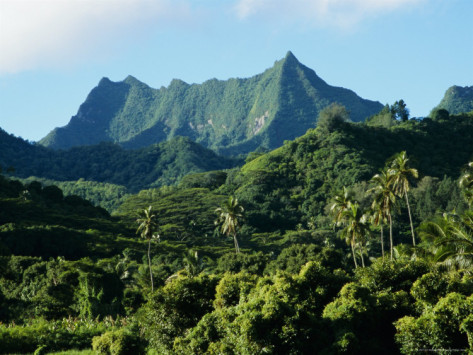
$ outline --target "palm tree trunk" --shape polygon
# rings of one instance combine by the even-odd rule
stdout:
[[[361,242],[359,246],[360,252],[360,253],[362,264],[363,269],[365,266],[363,253],[363,249],[361,244]]]
[[[358,266],[357,264],[355,250],[353,240],[351,243],[352,253],[354,261],[355,267],[356,269]]]
[[[148,246],[148,263],[150,274],[151,285],[152,293],[154,290],[153,276],[152,273],[151,264],[150,251],[151,239],[149,239]]]
[[[409,203],[408,196],[407,191],[405,195],[407,207],[408,208],[408,212],[410,223],[412,238],[414,249],[416,245],[415,241],[415,237],[413,225],[410,209],[410,205]]]
[[[237,239],[236,234],[235,232],[233,235],[234,243],[236,251],[237,254],[238,252],[239,254],[240,250]]]
[[[390,254],[391,262],[393,259],[393,244],[392,227],[392,217],[389,213],[390,232]]]
[[[383,231],[383,227],[381,224],[381,233],[380,237],[381,243],[382,255],[383,261],[384,259],[384,240]]]

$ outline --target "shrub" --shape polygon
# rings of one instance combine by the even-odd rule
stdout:
[[[143,343],[137,334],[137,330],[133,331],[129,329],[124,328],[119,330],[109,331],[99,336],[93,338],[92,345],[94,350],[101,354],[120,355],[125,354],[140,354],[144,353],[144,348]]]

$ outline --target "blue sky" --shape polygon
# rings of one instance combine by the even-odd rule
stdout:
[[[413,116],[425,116],[441,99],[446,89],[452,85],[473,86],[473,0],[178,0],[0,0],[0,128],[31,141],[39,140],[55,127],[66,125],[94,86],[104,77],[118,82],[130,74],[154,88],[168,85],[174,77],[190,83],[200,83],[211,78],[250,77],[270,67],[290,50],[302,63],[311,68],[329,84],[348,88],[365,98],[391,104],[398,99],[404,99]]]

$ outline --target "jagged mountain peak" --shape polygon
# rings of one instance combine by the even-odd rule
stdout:
[[[284,57],[278,60],[276,60],[272,68],[269,69],[269,70],[287,66],[297,66],[295,67],[302,65],[299,61],[291,51],[288,51]]]
[[[289,50],[286,54],[286,55],[283,60],[284,64],[289,65],[301,65],[301,64],[294,54],[290,51]]]
[[[288,58],[292,58],[297,60],[297,59],[293,53],[291,53],[293,52],[289,50],[286,54],[285,56],[286,60]]]
[[[106,86],[113,83],[108,77],[104,77],[99,81],[98,86],[99,87]]]
[[[141,84],[145,84],[139,80],[135,77],[131,75],[129,75],[122,81],[125,83],[132,85]]]
[[[313,70],[301,64],[292,52],[288,51],[285,57],[275,62],[274,66],[262,73],[246,79],[211,80],[191,85],[179,79],[173,79],[166,89],[153,89],[130,75],[124,81],[115,83],[106,78],[101,80],[98,88],[93,89],[79,109],[78,113],[66,127],[56,129],[39,143],[54,148],[68,148],[75,145],[85,145],[108,141],[119,143],[129,148],[137,148],[167,140],[175,136],[185,136],[205,146],[224,154],[238,154],[247,153],[260,147],[272,149],[282,145],[283,141],[293,139],[305,133],[308,128],[314,128],[319,111],[334,101],[344,104],[352,114],[352,121],[359,121],[380,111],[383,106],[378,102],[363,100],[350,90],[332,87],[319,78]]]
[[[169,88],[174,87],[185,87],[190,85],[184,81],[180,79],[172,79],[172,81],[170,83]]]

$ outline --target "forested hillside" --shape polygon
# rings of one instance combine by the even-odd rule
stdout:
[[[143,147],[178,136],[188,137],[206,147],[227,155],[246,154],[259,148],[273,149],[282,145],[283,141],[296,138],[315,126],[318,113],[329,104],[336,102],[348,107],[353,121],[361,121],[382,109],[380,102],[364,100],[348,89],[330,86],[317,76],[315,72],[300,63],[289,51],[285,58],[276,62],[273,67],[258,75],[245,79],[233,78],[225,81],[212,79],[200,84],[188,84],[180,80],[173,80],[168,87],[153,89],[129,75],[123,82],[113,82],[106,78],[102,79],[97,87],[93,89],[67,126],[55,129],[39,143],[56,149],[97,144],[104,141],[119,143],[128,148]]]
[[[389,106],[363,123],[350,122],[347,109],[334,104],[321,111],[318,127],[268,153],[251,152],[242,167],[187,174],[175,185],[143,189],[135,194],[121,195],[114,205],[112,215],[77,196],[65,196],[61,189],[30,180],[14,181],[6,169],[0,181],[0,353],[50,352],[74,349],[93,349],[100,353],[217,354],[338,354],[412,354],[424,349],[447,353],[451,348],[466,352],[473,347],[473,253],[473,151],[473,112],[453,115],[443,111],[423,120],[397,119],[396,105]],[[124,149],[111,144],[104,144],[113,169]],[[65,155],[85,149],[90,157],[100,146],[56,152]],[[27,146],[31,154],[52,154],[43,147]],[[98,184],[90,187],[98,191],[112,187]],[[7,135],[12,143],[11,155],[18,141]],[[78,187],[89,182],[79,180]]]
[[[435,111],[441,109],[447,110],[450,114],[458,114],[464,112],[468,112],[473,110],[473,86],[459,87],[461,86],[452,86],[446,91],[444,96],[438,106],[433,110]]]
[[[205,148],[187,138],[177,137],[169,141],[136,150],[126,150],[118,145],[111,143],[102,143],[94,146],[78,147],[67,150],[54,151],[36,144],[32,144],[8,134],[0,129],[0,166],[5,169],[12,168],[11,173],[18,177],[25,178],[32,176],[59,181],[73,181],[81,179],[94,182],[107,183],[124,186],[131,192],[137,192],[141,189],[160,186],[177,184],[181,178],[190,173],[229,168],[239,163],[237,159],[224,158]]]

